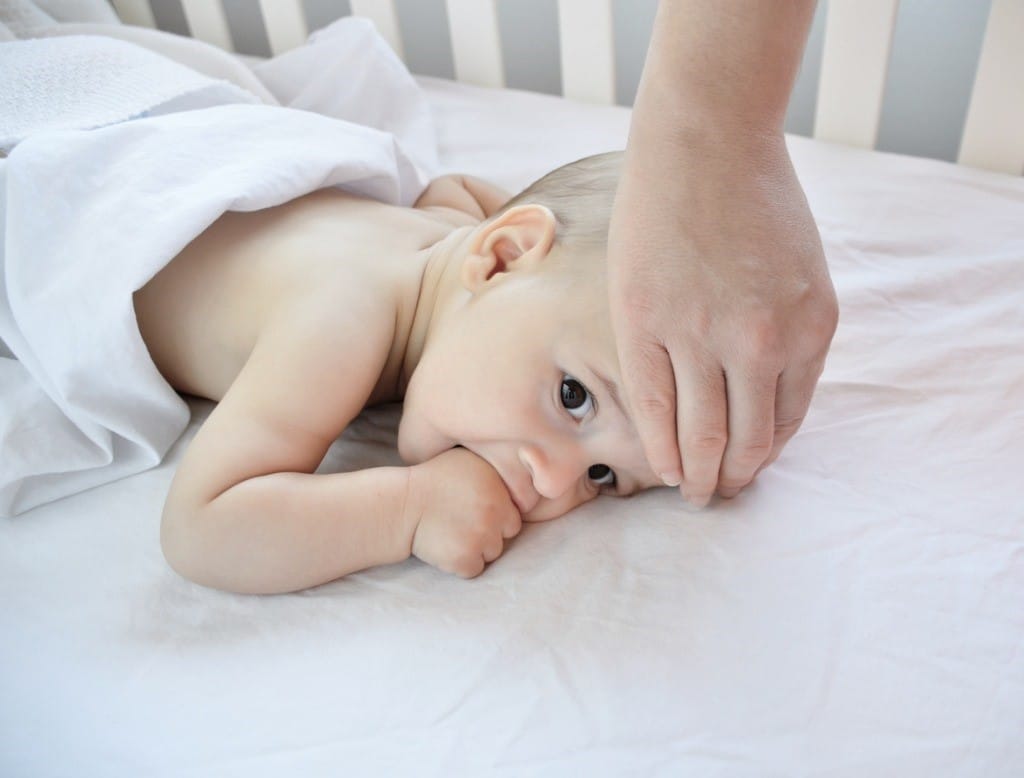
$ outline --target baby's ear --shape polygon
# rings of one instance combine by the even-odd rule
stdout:
[[[478,226],[472,239],[463,263],[461,276],[463,284],[468,290],[475,293],[491,279],[499,274],[532,268],[547,258],[554,243],[557,225],[557,220],[550,209],[541,204],[523,204],[512,207]]]

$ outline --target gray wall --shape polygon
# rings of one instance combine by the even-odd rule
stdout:
[[[902,0],[899,7],[877,145],[882,150],[955,160],[991,0]],[[558,94],[560,86],[557,23],[557,0],[497,0],[508,87]],[[444,0],[396,0],[408,65],[413,72],[448,78],[454,77]],[[658,0],[612,0],[616,47],[616,91],[619,104],[630,105],[634,97]],[[828,0],[820,0],[787,115],[786,131],[803,135],[811,135]],[[224,0],[232,37],[239,52],[258,56],[270,52],[256,0]],[[302,0],[311,30],[351,12],[347,0]],[[187,35],[187,28],[179,0],[151,0],[159,28]]]

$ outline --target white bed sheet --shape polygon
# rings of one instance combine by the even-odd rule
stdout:
[[[0,775],[13,776],[460,775],[491,770],[498,775],[1020,775],[1024,768],[1024,515],[1019,496],[1024,453],[1024,181],[933,161],[860,151],[793,137],[791,151],[823,235],[843,314],[809,417],[780,459],[739,497],[691,514],[670,489],[592,503],[555,522],[527,527],[481,578],[464,582],[413,560],[355,575],[307,592],[269,597],[230,595],[191,585],[166,568],[158,544],[159,511],[176,462],[210,405],[195,401],[193,425],[160,467],[0,522]],[[625,144],[629,111],[524,93],[480,89],[422,78],[436,112],[444,167],[520,187],[558,163]],[[392,447],[396,408],[369,411],[332,450],[324,467],[344,469],[398,461]]]

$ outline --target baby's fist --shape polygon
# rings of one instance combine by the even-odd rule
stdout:
[[[480,457],[464,448],[454,448],[410,468],[407,512],[412,511],[411,521],[415,527],[412,545],[412,555],[442,570],[467,578],[478,576],[487,564],[500,556],[504,549],[504,542],[518,534],[522,525],[521,516],[501,478],[491,465]]]

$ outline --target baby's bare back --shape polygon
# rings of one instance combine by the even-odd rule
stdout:
[[[332,190],[322,190],[273,208],[250,213],[227,212],[189,245],[133,297],[140,331],[159,371],[177,390],[220,401],[242,369],[262,333],[294,317],[322,317],[323,333],[364,332],[368,323],[364,309],[370,302],[383,321],[391,319],[403,296],[410,294],[422,268],[416,268],[415,253],[443,237],[453,227],[433,213],[379,203]],[[316,344],[308,343],[295,346],[316,349]]]

